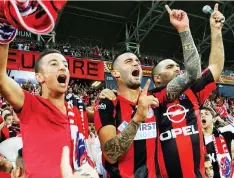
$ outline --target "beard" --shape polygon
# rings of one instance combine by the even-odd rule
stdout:
[[[161,80],[158,86],[156,87],[159,87],[166,86],[172,79],[176,77],[176,74],[172,75],[170,75],[170,73],[165,72],[160,74],[159,75],[161,79]]]
[[[128,88],[135,90],[139,88],[140,86],[140,84],[134,84],[130,85],[126,85],[128,86]]]
[[[141,82],[132,82],[130,81],[126,83],[127,87],[131,89],[135,90],[139,88],[141,84]]]

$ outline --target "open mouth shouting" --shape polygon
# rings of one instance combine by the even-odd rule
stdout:
[[[202,119],[202,124],[206,124],[206,120],[204,119]]]
[[[138,69],[134,69],[132,72],[132,76],[135,77],[139,78],[140,76],[140,70]]]
[[[60,74],[57,78],[58,83],[63,86],[67,86],[66,85],[67,76],[64,74]]]

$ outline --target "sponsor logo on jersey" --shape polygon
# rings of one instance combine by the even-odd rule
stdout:
[[[134,139],[135,140],[143,140],[152,138],[156,138],[157,134],[156,129],[156,122],[151,122],[149,123],[142,123],[139,128]],[[125,121],[123,122],[119,125],[118,129],[121,133],[123,131],[126,126],[127,128],[128,122]]]
[[[106,108],[106,104],[102,103],[95,107],[96,110],[105,110]]]
[[[169,140],[175,138],[180,135],[187,136],[195,134],[198,134],[199,133],[197,129],[196,131],[193,125],[190,126],[186,126],[181,128],[177,128],[169,130],[160,134],[160,140],[162,141]]]
[[[189,109],[187,109],[181,105],[179,104],[176,104],[169,106],[167,109],[166,113],[163,113],[163,116],[167,116],[167,117],[171,122],[175,123],[179,123],[183,121],[186,117],[187,112],[189,112]]]

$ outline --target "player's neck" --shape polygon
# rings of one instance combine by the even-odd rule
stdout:
[[[51,93],[47,94],[44,94],[44,96],[42,92],[42,97],[46,99],[52,103],[54,105],[62,112],[65,114],[67,114],[66,108],[64,104],[65,102],[64,95],[66,94],[58,94],[56,95]]]
[[[130,89],[126,87],[122,86],[120,87],[119,87],[118,91],[118,95],[119,95],[134,103],[137,103],[139,95],[140,89],[141,88],[135,89]]]
[[[213,126],[203,129],[203,135],[206,136],[211,136],[213,132]]]
[[[155,83],[155,87],[157,88],[162,87],[167,85],[167,83]]]

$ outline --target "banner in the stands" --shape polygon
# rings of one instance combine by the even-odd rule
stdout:
[[[222,75],[218,81],[217,82],[217,83],[221,83],[234,85],[234,76],[224,76]]]
[[[69,66],[70,76],[76,78],[104,81],[104,63],[101,61],[90,60],[86,58],[84,58],[80,59],[68,56],[65,56],[68,62]],[[10,49],[8,58],[7,69],[14,70],[30,71],[34,71],[34,67],[35,63],[39,56],[39,52],[23,51],[15,50],[11,50]]]

